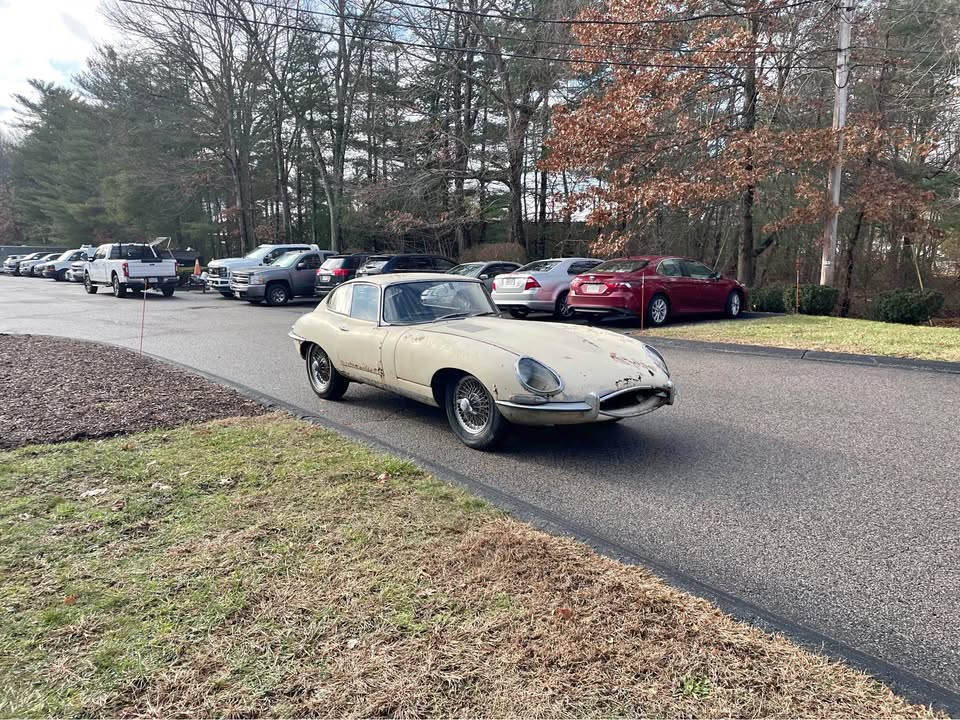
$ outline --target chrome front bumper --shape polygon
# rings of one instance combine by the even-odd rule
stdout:
[[[512,422],[519,424],[549,425],[556,424],[576,424],[635,417],[647,414],[665,405],[673,405],[676,398],[676,385],[669,380],[664,386],[646,385],[589,394],[583,401],[561,402],[546,402],[538,404],[521,403],[510,400],[498,400],[496,404],[504,416]],[[601,404],[624,394],[643,390],[654,391],[646,400],[636,405],[623,408],[602,409]]]

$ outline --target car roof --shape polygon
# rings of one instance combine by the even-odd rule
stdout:
[[[367,276],[350,281],[350,284],[371,283],[380,286],[386,286],[411,282],[424,281],[446,281],[480,283],[478,279],[457,275],[442,273],[397,273],[395,274],[390,274]]]

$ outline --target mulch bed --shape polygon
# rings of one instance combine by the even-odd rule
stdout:
[[[211,382],[200,376],[117,347],[55,337],[0,334],[0,449],[9,449],[24,445],[106,437],[228,417],[263,415],[266,409],[233,390]]]

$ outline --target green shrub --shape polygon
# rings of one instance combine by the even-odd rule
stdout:
[[[908,324],[918,324],[929,320],[941,310],[944,302],[944,296],[941,292],[933,290],[897,289],[880,295],[872,302],[872,314],[874,319],[886,322]]]
[[[767,287],[765,288],[758,288],[750,290],[750,305],[752,310],[759,312],[767,312],[780,313],[785,312],[786,306],[784,302],[785,290],[783,287]]]
[[[829,286],[813,285],[799,285],[799,313],[807,315],[829,315],[833,310],[838,294],[837,289]],[[783,300],[785,307],[792,310],[797,306],[797,287],[786,287],[783,292]]]

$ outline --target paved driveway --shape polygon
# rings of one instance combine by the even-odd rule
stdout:
[[[106,293],[87,297],[80,286],[0,276],[0,332],[57,334],[138,347],[141,313],[145,306],[145,350],[251,387],[426,460],[450,476],[458,474],[536,508],[544,516],[656,566],[668,576],[742,614],[769,621],[809,641],[806,629],[838,640],[846,656],[869,666],[874,657],[936,683],[923,692],[957,702],[960,678],[960,380],[956,375],[797,361],[790,359],[671,349],[664,352],[682,394],[677,406],[609,428],[518,430],[502,453],[486,454],[468,450],[452,437],[442,413],[373,389],[353,386],[341,404],[321,403],[309,392],[302,364],[286,334],[295,317],[313,307],[308,303],[282,308],[256,307],[210,295],[183,292],[171,299],[117,300]]]

